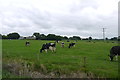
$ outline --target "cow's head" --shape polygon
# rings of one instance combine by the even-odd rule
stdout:
[[[40,49],[40,53],[42,53],[42,49]]]
[[[108,54],[110,61],[113,61],[113,57],[115,56],[109,55]]]

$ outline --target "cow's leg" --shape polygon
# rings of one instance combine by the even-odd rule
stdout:
[[[64,44],[62,44],[61,47],[64,47]]]
[[[109,58],[111,62],[111,58],[109,56]]]
[[[111,54],[110,56],[110,60],[113,61],[113,59],[115,56],[115,54]]]
[[[70,46],[69,44],[68,48],[72,47]]]
[[[116,57],[116,62],[118,59],[118,55],[114,56]]]
[[[42,53],[42,49],[40,49],[40,53]]]
[[[54,53],[56,50],[55,46],[53,49]]]
[[[25,45],[28,46],[28,44]]]
[[[45,49],[46,54],[47,53],[47,49]]]
[[[54,47],[52,47],[52,52],[55,52],[56,48]]]
[[[52,47],[51,46],[51,51],[54,52],[54,48]]]

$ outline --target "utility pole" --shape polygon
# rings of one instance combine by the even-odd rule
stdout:
[[[102,28],[103,30],[103,39],[105,42],[105,29],[107,28]]]

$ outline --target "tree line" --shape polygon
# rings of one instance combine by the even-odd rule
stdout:
[[[92,37],[91,36],[87,38],[82,39],[81,37],[77,36],[70,37],[57,35],[53,34],[48,34],[48,35],[37,33],[39,32],[35,32],[35,34],[34,32],[32,36],[33,36],[37,37],[34,39],[39,40],[92,40]],[[4,35],[0,34],[0,39],[19,39],[21,37],[19,33],[13,32],[15,33],[10,33],[6,35]],[[120,40],[120,37],[119,35],[119,38],[115,37],[114,37],[110,39],[106,38],[106,40]],[[23,38],[26,39],[26,37]],[[98,40],[97,38],[96,40]]]
[[[74,36],[69,38],[67,36],[63,36],[52,34],[48,34],[48,35],[37,33],[33,33],[33,35],[31,35],[36,37],[36,40],[69,40],[67,39],[74,40],[80,40],[82,39],[78,36]],[[0,33],[1,38],[4,39],[19,39],[20,38],[20,34],[15,32],[14,33],[10,33],[6,35],[1,35]],[[26,39],[26,37],[23,38]]]

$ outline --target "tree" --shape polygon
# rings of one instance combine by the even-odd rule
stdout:
[[[61,36],[56,36],[56,40],[62,40],[64,38]]]
[[[118,40],[118,38],[116,37],[114,37],[109,40]]]
[[[118,41],[120,41],[120,36],[118,36]]]
[[[81,40],[90,40],[88,38],[84,38]]]
[[[7,39],[9,38],[5,35],[2,35],[2,39]]]
[[[19,39],[20,35],[17,33],[11,33],[7,35],[8,39]]]
[[[36,36],[36,40],[41,39],[40,34],[41,33],[33,33],[34,36]]]
[[[69,38],[71,40],[80,40],[82,39],[78,36],[74,36]]]
[[[107,36],[105,39],[106,40],[108,40]]]
[[[68,37],[66,36],[64,36],[63,39],[68,40]]]
[[[42,34],[40,34],[41,40],[46,40],[46,35]]]
[[[46,38],[48,40],[56,40],[56,35],[54,34],[48,34]]]
[[[46,36],[46,40],[62,40],[63,38],[64,37],[57,35],[53,34],[49,34]]]
[[[89,40],[92,40],[92,37],[89,37]]]
[[[74,40],[74,38],[73,37],[69,37],[70,40]]]
[[[2,39],[2,35],[0,33],[0,39]]]
[[[82,39],[78,36],[73,36],[73,39],[76,40],[80,40]]]

